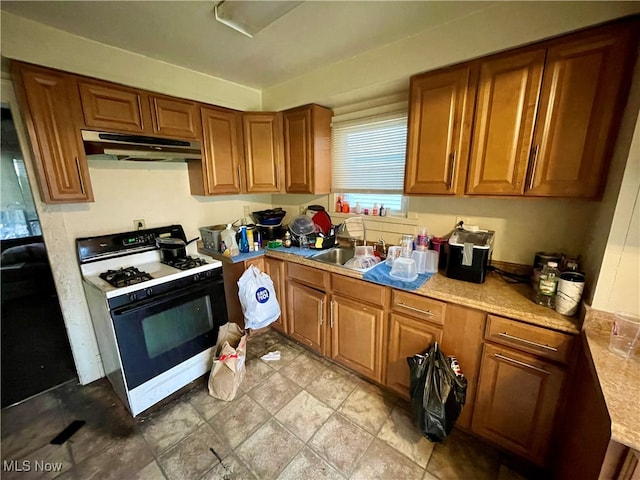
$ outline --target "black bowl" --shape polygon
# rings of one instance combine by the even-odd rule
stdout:
[[[253,212],[252,214],[256,223],[262,225],[271,226],[280,225],[283,219],[287,212],[279,208],[276,209]]]

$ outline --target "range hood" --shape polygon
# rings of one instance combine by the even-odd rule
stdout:
[[[189,159],[201,159],[201,147],[200,142],[138,135],[83,130],[82,135],[85,151],[88,159],[110,159],[126,161],[185,161]]]

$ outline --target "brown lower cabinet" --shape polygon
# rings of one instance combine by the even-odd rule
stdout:
[[[484,346],[472,423],[472,431],[540,465],[544,465],[554,425],[554,420],[565,377],[565,369],[530,354],[497,345],[488,344]]]
[[[274,284],[280,282],[279,275],[286,279],[286,333],[311,349],[386,387],[405,399],[409,399],[409,370],[406,358],[423,352],[437,340],[447,355],[457,357],[468,382],[467,401],[456,424],[508,450],[541,466],[549,466],[548,455],[554,436],[555,421],[562,406],[565,380],[573,362],[576,342],[574,336],[442,301],[348,277],[292,262],[280,265],[267,258],[266,268],[273,273]]]

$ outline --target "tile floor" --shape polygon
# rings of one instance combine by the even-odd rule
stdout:
[[[400,479],[490,479],[507,480],[544,476],[457,429],[441,444],[429,443],[412,425],[408,404],[340,367],[308,351],[270,329],[249,340],[246,376],[237,397],[229,403],[208,396],[205,376],[167,400],[134,419],[119,401],[105,378],[84,387],[72,381],[20,404],[3,410],[1,417],[2,478],[115,479]],[[48,442],[76,418],[87,423],[63,445],[52,445]],[[259,356],[273,350],[281,351],[281,361],[263,362]]]

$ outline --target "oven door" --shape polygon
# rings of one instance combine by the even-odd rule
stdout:
[[[227,322],[227,312],[222,278],[219,276],[214,279],[201,282],[113,310],[111,314],[115,330],[119,352],[128,389],[130,390],[215,345],[219,327]]]

